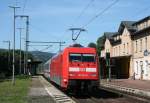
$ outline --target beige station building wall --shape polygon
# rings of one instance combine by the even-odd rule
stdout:
[[[121,64],[123,65],[118,68],[116,63],[116,65],[115,65],[117,69],[121,69],[124,71],[122,72],[127,72],[128,74],[128,78],[132,78],[144,80],[150,80],[150,28],[147,27],[150,27],[150,20],[148,17],[148,20],[144,20],[139,23],[138,23],[134,25],[137,29],[137,31],[141,31],[138,33],[138,32],[134,34],[134,37],[132,37],[133,33],[129,31],[127,27],[124,27],[123,31],[118,35],[110,37],[112,38],[108,38],[106,39],[104,44],[104,48],[101,52],[101,57],[104,58],[105,58],[105,56],[106,52],[110,52],[110,57],[115,60],[119,63],[123,63]],[[119,38],[121,41],[120,43],[113,45],[115,44],[111,43],[111,39],[116,40],[116,42]],[[144,55],[144,54],[147,49],[148,54],[147,52],[148,55]],[[118,61],[123,61],[121,62]]]
[[[134,47],[133,60],[134,69],[135,77],[136,79],[149,80],[150,80],[150,56],[149,52],[148,55],[144,55],[145,50],[148,50],[146,51],[150,52],[150,29],[148,29],[148,30],[141,33],[142,34],[139,34],[143,36],[133,40],[133,49]],[[150,27],[150,20],[147,20],[143,22],[136,25],[138,28],[138,30],[140,30]]]

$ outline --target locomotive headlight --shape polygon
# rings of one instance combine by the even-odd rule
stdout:
[[[66,84],[67,80],[67,79],[63,79],[63,80]]]
[[[69,76],[75,76],[75,74],[70,73]]]

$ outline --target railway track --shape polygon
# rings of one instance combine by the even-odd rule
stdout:
[[[91,93],[86,93],[86,94],[82,92],[83,93],[80,93],[77,95],[69,93],[62,92],[58,87],[52,84],[51,85],[52,85],[56,88],[54,89],[58,89],[56,90],[59,91],[58,93],[60,96],[60,92],[65,95],[65,98],[64,96],[62,97],[58,97],[58,96],[56,97],[55,95],[51,97],[56,101],[59,103],[70,103],[72,102],[68,101],[68,98],[70,98],[69,100],[73,99],[71,100],[75,101],[71,103],[150,103],[148,100],[143,100],[143,98],[140,98],[133,96],[125,94],[125,95],[117,93],[115,93],[113,92],[100,89],[100,88],[95,91],[89,92]],[[44,82],[43,83],[43,84],[48,85],[50,85],[50,83],[48,82],[46,82],[47,81],[43,79],[45,78],[42,78]],[[52,91],[51,89],[50,91]],[[55,91],[54,93],[56,93]]]
[[[77,103],[150,103],[149,100],[143,100],[142,98],[138,98],[133,96],[122,96],[124,95],[114,93],[99,89],[98,91],[91,93],[90,93],[87,95],[72,96],[71,98]]]

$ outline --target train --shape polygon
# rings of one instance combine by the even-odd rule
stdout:
[[[65,49],[54,56],[44,64],[44,76],[53,83],[60,87],[61,89],[66,91],[67,90],[88,90],[92,88],[97,88],[99,84],[99,71],[98,67],[99,62],[97,54],[95,48],[85,47],[66,47]]]

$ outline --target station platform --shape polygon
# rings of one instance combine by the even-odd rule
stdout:
[[[30,89],[28,95],[28,103],[75,103],[72,99],[65,94],[55,87],[43,77],[41,76],[34,76],[33,75],[31,84]]]
[[[113,79],[110,81],[109,81],[105,79],[101,79],[100,82],[100,87],[104,89],[109,90],[115,91],[120,93],[133,95],[138,97],[145,98],[150,100],[150,81],[142,80],[125,79]]]

